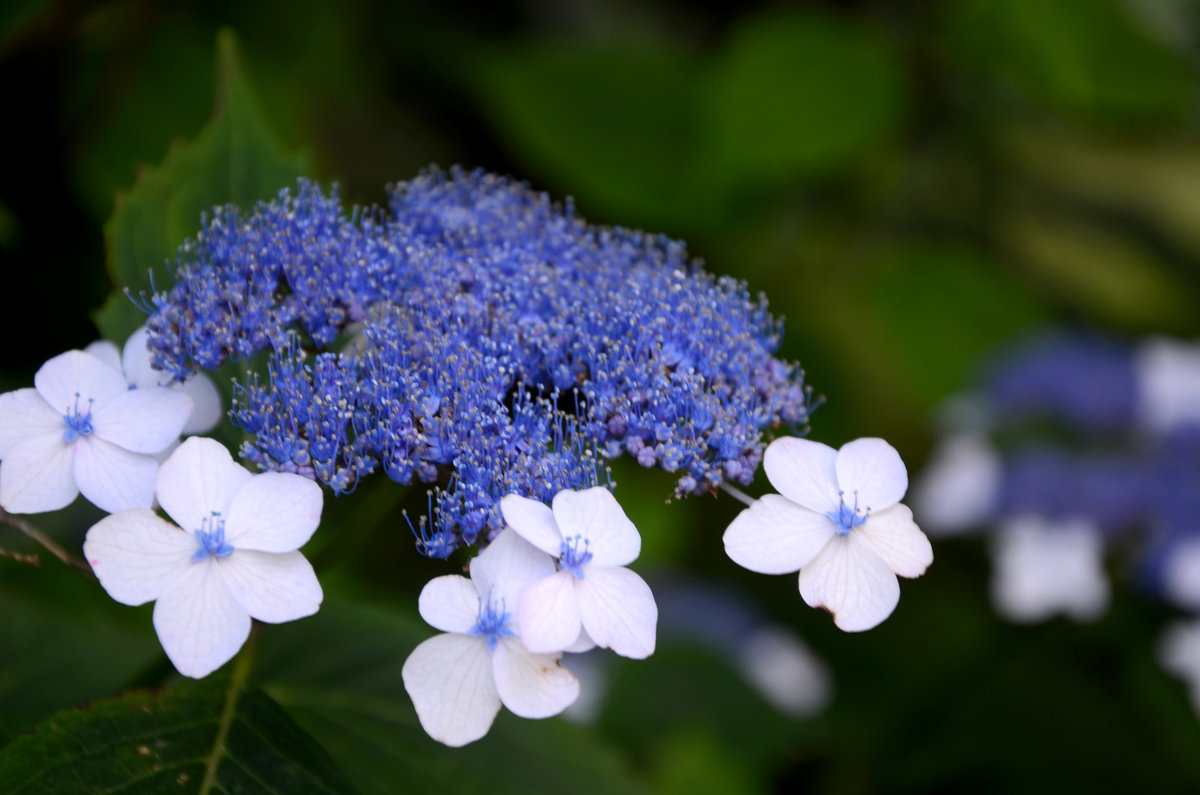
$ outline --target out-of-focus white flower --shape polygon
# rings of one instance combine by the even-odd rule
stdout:
[[[83,553],[110,597],[124,604],[139,605],[155,599],[153,622],[162,646],[176,668],[187,677],[201,678],[233,658],[248,636],[252,617],[271,624],[289,621],[316,613],[324,596],[311,566],[298,549],[310,539],[319,523],[323,497],[317,484],[298,475],[279,473],[252,474],[234,462],[225,447],[210,439],[194,437],[184,441],[158,472],[156,495],[163,509],[179,526],[169,523],[147,509],[125,511],[109,516],[88,530]]]
[[[0,394],[0,505],[12,513],[35,513],[60,509],[71,503],[79,493],[106,512],[148,507],[152,504],[159,462],[154,456],[176,441],[193,408],[192,399],[182,392],[166,389],[130,389],[120,373],[94,356],[80,351],[68,351],[46,362],[34,376],[35,387]]]
[[[506,524],[537,548],[557,559],[558,571],[531,585],[521,596],[518,609],[523,643],[535,652],[582,651],[593,643],[627,657],[643,659],[655,651],[657,610],[651,590],[640,576],[624,567],[640,554],[640,536],[608,489],[597,487],[581,491],[562,490],[553,498],[553,507],[518,495],[508,495],[499,502]]]
[[[908,486],[907,472],[897,451],[882,439],[866,438],[849,442],[839,450],[812,441],[787,437],[771,442],[764,454],[764,469],[770,482],[781,494],[767,494],[737,516],[723,535],[726,551],[733,561],[752,571],[777,575],[799,571],[799,589],[807,605],[829,609],[837,626],[845,631],[863,631],[878,625],[892,613],[899,600],[898,576],[919,577],[933,561],[931,543],[912,520],[912,512],[900,502]]]
[[[432,738],[450,746],[461,746],[485,736],[502,704],[522,718],[545,718],[559,713],[579,696],[579,683],[571,673],[559,665],[560,654],[534,654],[524,647],[517,636],[520,628],[511,608],[530,584],[554,573],[554,561],[513,532],[504,530],[470,564],[470,579],[455,574],[436,578],[425,585],[419,597],[419,613],[428,623],[444,632],[419,644],[404,663],[402,677],[423,728]]]
[[[182,429],[184,435],[202,434],[212,430],[222,417],[222,408],[219,394],[213,382],[207,375],[197,372],[182,383],[175,380],[165,373],[152,367],[150,353],[147,346],[148,332],[143,325],[129,337],[124,346],[123,351],[119,351],[114,343],[104,340],[94,342],[85,348],[85,352],[91,354],[122,373],[130,389],[148,389],[160,386],[181,391],[193,400],[194,410]]]
[[[992,599],[997,611],[1008,620],[1021,623],[1041,622],[1061,613],[1081,621],[1094,620],[1104,613],[1108,606],[1110,587],[1103,567],[1104,545],[1097,528],[1088,521],[1080,518],[1059,522],[1052,522],[1036,516],[1023,516],[1008,520],[999,527],[993,549]]]
[[[965,434],[950,438],[939,445],[917,483],[913,495],[913,510],[922,527],[932,535],[953,535],[983,523],[993,516],[1001,484],[1002,463],[998,454],[981,435]]]
[[[1169,626],[1162,637],[1159,647],[1159,659],[1164,669],[1182,679],[1187,685],[1193,708],[1200,716],[1200,621],[1192,621],[1185,622],[1181,621]]]
[[[1135,355],[1134,364],[1138,387],[1138,407],[1139,417],[1145,426],[1156,432],[1165,432],[1183,424],[1200,424],[1200,342],[1183,341],[1165,337],[1152,337],[1141,345]]]
[[[738,654],[738,663],[745,677],[763,696],[767,701],[784,714],[799,718],[815,715],[825,709],[832,699],[832,678],[827,668],[792,631],[776,626],[765,626],[752,633]]]
[[[1163,585],[1166,597],[1181,607],[1200,611],[1200,538],[1191,538],[1175,544],[1165,565]]]

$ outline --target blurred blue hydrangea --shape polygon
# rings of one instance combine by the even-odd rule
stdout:
[[[1108,602],[1105,555],[1124,554],[1143,586],[1186,609],[1200,609],[1200,555],[1189,552],[1200,547],[1200,358],[1200,345],[1160,337],[1129,341],[1064,332],[1027,343],[999,357],[979,389],[966,400],[973,407],[942,442],[917,487],[916,516],[933,535],[993,527],[997,575],[992,592],[998,609],[1013,620],[1042,620],[1057,612],[1094,618]]]
[[[432,170],[391,188],[389,209],[343,208],[337,193],[306,182],[245,214],[232,207],[216,208],[177,255],[171,292],[155,297],[156,310],[148,322],[154,363],[182,379],[195,367],[213,369],[232,359],[266,363],[235,386],[232,421],[253,436],[241,453],[263,469],[303,473],[343,493],[377,468],[399,483],[433,483],[437,501],[419,531],[424,552],[441,557],[503,523],[495,503],[508,492],[547,501],[560,489],[609,485],[605,460],[628,452],[641,465],[678,473],[677,495],[704,493],[726,481],[747,485],[760,462],[767,428],[802,431],[815,404],[798,366],[775,358],[782,326],[741,282],[705,273],[678,241],[637,231],[596,226],[520,183],[488,173]]]

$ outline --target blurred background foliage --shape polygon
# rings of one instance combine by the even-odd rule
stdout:
[[[682,237],[712,271],[742,277],[788,320],[783,355],[800,360],[827,403],[814,415],[812,437],[835,446],[860,435],[886,436],[918,472],[943,399],[970,384],[989,351],[1049,324],[1200,336],[1200,131],[1197,72],[1200,5],[1190,0],[971,0],[932,2],[709,3],[528,0],[522,3],[204,2],[14,0],[0,5],[0,79],[6,106],[0,174],[0,254],[6,291],[0,388],[23,387],[46,358],[138,322],[113,285],[138,287],[198,225],[200,211],[217,202],[253,203],[304,174],[339,183],[349,202],[382,203],[384,186],[437,161],[513,174],[558,197],[572,196],[586,218]],[[1200,790],[1200,729],[1180,685],[1154,663],[1156,633],[1171,612],[1118,589],[1112,611],[1093,626],[1058,620],[1030,629],[1001,624],[987,603],[987,555],[978,539],[940,542],[929,574],[905,585],[898,613],[873,632],[850,637],[801,603],[792,578],[765,578],[736,569],[723,555],[719,534],[740,507],[723,498],[666,505],[669,477],[618,463],[618,495],[645,537],[642,571],[684,570],[750,595],[769,619],[794,629],[830,664],[836,685],[833,706],[808,721],[781,717],[714,654],[668,636],[650,662],[618,661],[598,721],[586,727],[501,717],[491,736],[462,753],[435,747],[421,733],[398,678],[403,657],[428,632],[415,616],[415,592],[442,568],[417,556],[398,510],[425,502],[378,478],[330,505],[311,550],[331,601],[317,618],[265,632],[256,680],[365,792],[411,789],[726,792],[796,789],[819,792]],[[128,610],[52,562],[37,571],[0,558],[0,738],[13,738],[54,711],[167,677],[146,609]],[[82,504],[38,522],[72,545],[98,515]]]

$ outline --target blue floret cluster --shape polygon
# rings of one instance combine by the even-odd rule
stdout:
[[[509,492],[547,501],[560,489],[608,485],[606,460],[627,453],[641,465],[676,472],[678,496],[710,491],[726,481],[746,485],[759,467],[767,429],[802,432],[815,405],[799,366],[775,358],[782,326],[741,282],[705,273],[679,242],[661,236],[588,224],[568,202],[561,205],[513,180],[487,173],[432,170],[390,189],[388,209],[344,208],[337,193],[306,182],[245,214],[232,207],[215,209],[177,255],[171,291],[158,297],[148,325],[154,363],[179,377],[233,360],[251,361],[252,372],[236,384],[231,419],[253,436],[241,453],[262,469],[303,473],[343,494],[377,468],[399,483],[430,483],[437,501],[420,534],[423,552],[441,557],[503,523],[495,504]]]

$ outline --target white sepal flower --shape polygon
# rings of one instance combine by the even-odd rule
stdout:
[[[1063,521],[1050,521],[1037,516],[1020,516],[1005,521],[996,533],[993,549],[992,601],[998,613],[1008,620],[1019,623],[1033,623],[1043,621],[1061,613],[1080,621],[1094,620],[1104,613],[1109,603],[1110,588],[1104,569],[1104,545],[1098,529],[1087,520],[1079,518]]]
[[[640,535],[609,491],[600,486],[581,491],[561,490],[553,499],[551,508],[540,502],[514,494],[501,498],[500,505],[506,523],[534,546],[557,559],[558,571],[534,584],[522,594],[518,608],[522,641],[535,652],[583,651],[595,644],[627,657],[640,659],[650,656],[655,650],[658,611],[650,588],[640,576],[626,568],[640,554]]]
[[[162,386],[185,393],[193,400],[194,410],[182,429],[184,435],[202,434],[211,431],[218,423],[222,415],[221,399],[214,383],[206,374],[196,372],[183,382],[176,381],[165,372],[153,368],[148,344],[148,330],[143,325],[128,338],[121,352],[115,344],[106,340],[94,342],[84,350],[122,373],[130,389],[149,389]]]
[[[921,521],[921,526],[932,535],[950,536],[987,522],[994,514],[1002,480],[1002,461],[997,451],[980,434],[963,434],[950,438],[939,445],[916,485],[912,499],[914,513]]]
[[[0,505],[12,513],[33,513],[56,510],[70,504],[78,493],[108,513],[135,508],[148,508],[152,503],[159,463],[153,456],[175,442],[194,407],[191,398],[179,391],[164,389],[130,389],[121,374],[94,356],[80,351],[68,351],[46,362],[35,375],[35,387],[0,394]]]
[[[1190,537],[1176,543],[1171,550],[1163,571],[1163,587],[1166,597],[1173,603],[1181,607],[1192,610],[1200,610],[1200,537]]]
[[[931,544],[912,519],[912,512],[899,502],[908,487],[907,472],[897,451],[880,438],[864,438],[847,443],[838,451],[817,442],[787,437],[775,440],[764,452],[764,468],[770,482],[781,494],[767,494],[737,516],[723,535],[728,556],[741,566],[760,573],[781,574],[799,571],[799,589],[807,605],[825,607],[833,614],[836,625],[844,631],[863,631],[878,625],[892,613],[899,600],[898,576],[919,577],[933,561]]]
[[[544,718],[560,713],[579,696],[579,682],[559,662],[561,654],[534,654],[524,647],[518,638],[519,624],[511,609],[526,586],[554,572],[553,561],[514,533],[503,530],[470,564],[470,579],[455,574],[436,578],[425,585],[419,597],[419,612],[428,623],[444,632],[417,645],[404,664],[401,675],[423,728],[432,738],[450,746],[459,747],[485,736],[501,706],[524,718]]]
[[[315,483],[298,475],[279,473],[252,474],[233,461],[226,447],[210,439],[194,437],[184,441],[158,472],[156,495],[163,509],[179,526],[169,523],[148,509],[124,511],[105,518],[88,531],[83,551],[104,589],[118,602],[136,606],[155,599],[153,622],[164,651],[181,674],[201,679],[236,655],[249,633],[252,619],[279,624],[316,613],[324,594],[310,565],[298,549],[309,540],[320,522],[323,495]]]
[[[1160,663],[1166,670],[1182,679],[1186,684],[1194,711],[1200,716],[1200,621],[1176,621],[1166,629],[1160,641],[1158,655]]]
[[[1138,389],[1138,414],[1143,424],[1154,432],[1166,432],[1185,424],[1200,424],[1200,342],[1183,341],[1165,337],[1153,337],[1142,344],[1135,354],[1134,363]]]

